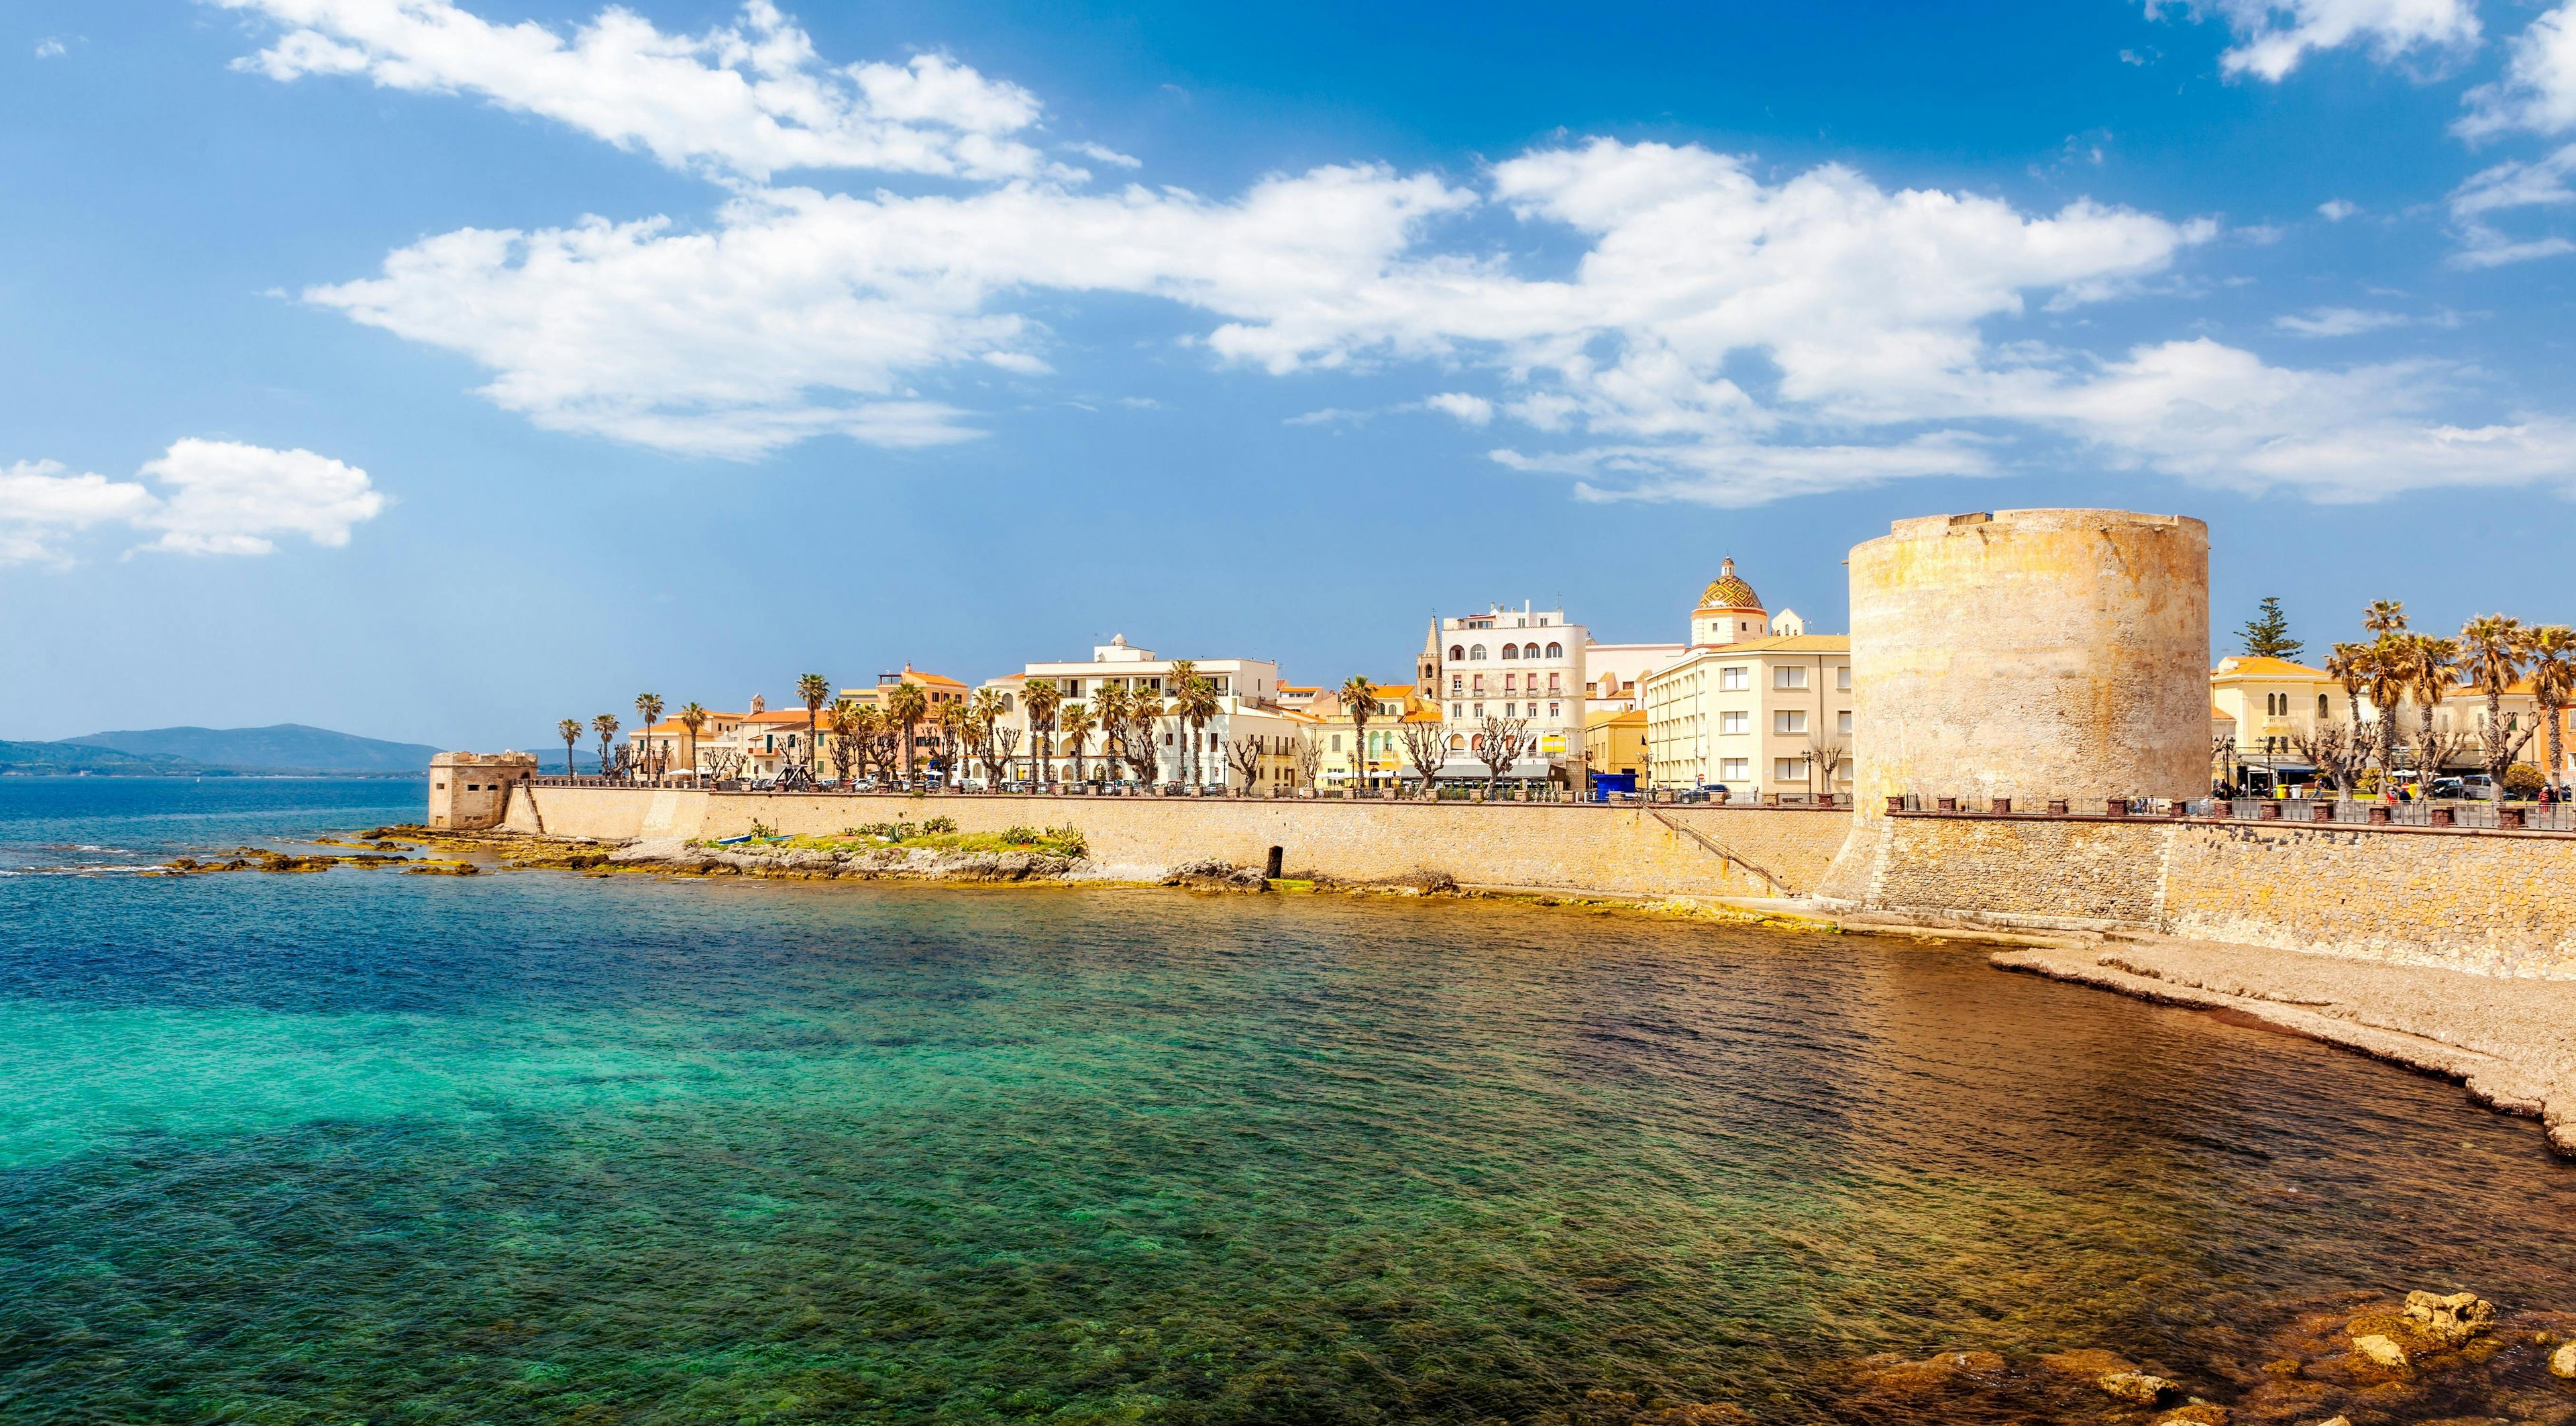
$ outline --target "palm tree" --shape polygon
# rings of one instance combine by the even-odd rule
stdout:
[[[576,776],[574,762],[576,745],[584,730],[583,724],[577,719],[567,718],[559,721],[558,733],[567,746],[567,777]]]
[[[2405,661],[2419,709],[2421,747],[2428,751],[2435,749],[2435,717],[2438,706],[2455,685],[2460,646],[2453,640],[2425,634],[2408,635]],[[2419,767],[2419,776],[2428,779],[2439,774],[2439,767]]]
[[[2505,773],[2529,736],[2508,740],[2502,721],[2501,697],[2521,675],[2526,657],[2524,643],[2527,633],[2517,620],[2500,614],[2473,617],[2464,624],[2458,640],[2462,652],[2461,667],[2470,684],[2486,694],[2486,722],[2483,749],[2486,771],[2498,801],[2503,799]]]
[[[1104,781],[1115,781],[1115,768],[1125,752],[1124,732],[1131,705],[1130,693],[1123,684],[1110,680],[1101,682],[1094,692],[1091,709],[1103,738]]]
[[[1156,723],[1165,713],[1163,700],[1157,692],[1139,688],[1131,691],[1128,701],[1128,717],[1122,742],[1127,746],[1126,757],[1141,780],[1150,787],[1161,783],[1160,759],[1154,740]],[[1141,750],[1135,745],[1142,742]]]
[[[2562,744],[2563,710],[2576,700],[2576,631],[2566,626],[2542,626],[2530,630],[2523,645],[2529,658],[2534,697],[2546,720],[2547,738],[2546,747],[2551,785],[2563,789],[2561,773],[2564,763]]]
[[[1039,785],[1050,781],[1048,765],[1054,719],[1063,697],[1061,690],[1050,678],[1027,678],[1022,689],[1022,699],[1031,733],[1034,779]]]
[[[688,763],[693,783],[696,779],[697,762],[696,745],[698,736],[710,718],[709,712],[694,700],[682,706],[678,718],[687,735]]]
[[[1222,703],[1210,680],[1194,675],[1182,684],[1175,697],[1173,711],[1182,721],[1190,743],[1189,757],[1192,785],[1204,785],[1205,728],[1222,710]]]
[[[821,709],[830,701],[832,690],[829,681],[817,673],[807,673],[800,676],[796,685],[798,696],[808,711],[809,719],[806,749],[812,769],[820,771],[819,744],[816,739],[818,717]]]
[[[927,711],[927,699],[921,687],[907,680],[897,684],[883,699],[886,716],[900,727],[903,750],[903,767],[907,779],[912,775],[914,758],[914,729]]]
[[[2410,683],[2409,655],[2404,634],[2384,631],[2368,646],[2370,653],[2365,680],[2371,700],[2379,711],[2375,741],[2383,780],[2394,778],[2395,729],[2400,704]]]
[[[1198,677],[1194,659],[1181,659],[1173,662],[1167,684],[1171,697],[1167,711],[1178,722],[1185,723],[1186,716],[1180,706],[1181,696],[1189,681]],[[1192,748],[1184,747],[1180,752],[1175,771],[1180,781],[1186,784],[1191,781]]]
[[[886,729],[886,715],[873,704],[853,703],[847,716],[848,730],[846,735],[853,740],[855,758],[861,778],[867,776],[871,765],[877,762],[878,741]]]
[[[614,739],[620,727],[620,721],[613,715],[604,713],[592,719],[592,726],[600,741],[600,751],[598,761],[598,771],[601,776],[607,776],[610,766],[610,755]]]
[[[647,755],[651,757],[651,730],[659,722],[665,701],[658,694],[647,692],[639,695],[635,701],[635,706],[638,712],[641,730],[645,736]]]
[[[1084,703],[1075,702],[1065,706],[1057,717],[1059,725],[1072,744],[1073,780],[1078,783],[1087,781],[1083,771],[1084,751],[1089,735],[1098,725],[1097,717]]]
[[[1366,727],[1376,709],[1376,693],[1374,684],[1363,675],[1352,675],[1337,691],[1337,697],[1353,721],[1358,746],[1354,758],[1354,788],[1364,788],[1366,784],[1366,748],[1367,742]]]
[[[2365,630],[2375,635],[2393,634],[2405,631],[2407,627],[2402,601],[2381,599],[2373,601],[2367,606],[2362,623]]]

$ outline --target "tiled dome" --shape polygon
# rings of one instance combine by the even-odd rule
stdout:
[[[1700,601],[1700,607],[1763,610],[1764,606],[1753,588],[1736,574],[1734,561],[1729,557],[1723,561],[1719,577],[1707,585]]]

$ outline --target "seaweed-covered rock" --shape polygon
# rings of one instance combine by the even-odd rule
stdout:
[[[1268,879],[1258,870],[1240,867],[1220,860],[1207,859],[1185,863],[1167,869],[1162,883],[1166,885],[1187,886],[1200,889],[1263,892],[1269,889]]]
[[[2549,1359],[2549,1370],[2557,1377],[2576,1380],[2576,1341],[2559,1346]]]
[[[2352,1351],[2358,1357],[2382,1368],[2403,1369],[2409,1364],[2409,1356],[2401,1345],[2387,1334],[2360,1334],[2351,1339]]]
[[[2141,1405],[2152,1405],[2182,1395],[2182,1385],[2169,1379],[2134,1370],[2108,1371],[2097,1379],[2097,1385],[2107,1394],[2117,1399]]]
[[[2493,1305],[2468,1291],[2445,1296],[2419,1290],[2408,1293],[2404,1315],[2415,1324],[2419,1333],[2445,1346],[2457,1347],[2488,1331],[2496,1317]]]

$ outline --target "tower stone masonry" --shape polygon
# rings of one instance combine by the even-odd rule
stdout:
[[[2041,811],[2051,799],[2066,799],[2074,811],[2100,813],[2110,798],[2185,798],[2205,794],[2208,781],[2208,536],[2206,523],[2189,517],[2087,509],[2032,509],[1899,520],[1887,536],[1853,547],[1849,562],[1855,707],[1855,799],[1862,818],[1882,816],[1888,796],[1955,797],[1972,809],[2009,797],[2016,810]]]

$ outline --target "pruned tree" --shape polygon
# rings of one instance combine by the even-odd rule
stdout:
[[[2359,774],[2369,758],[2370,736],[2358,723],[2320,721],[2306,731],[2293,733],[2290,738],[2294,748],[2303,759],[2317,767],[2338,794],[2350,797],[2357,791]],[[2230,739],[2224,746],[2232,753],[2233,745]]]
[[[1158,726],[1163,714],[1161,697],[1151,691],[1139,689],[1133,692],[1128,700],[1127,715],[1122,727],[1121,743],[1132,770],[1141,784],[1151,786],[1160,782],[1159,768],[1160,756],[1156,741]]]
[[[997,755],[995,760],[998,766],[997,779],[1002,774],[1007,773],[1011,759],[1022,738],[1022,728],[1009,724],[1000,724],[993,730],[992,741]]]
[[[1473,745],[1477,758],[1488,767],[1487,793],[1494,792],[1502,775],[1522,757],[1534,741],[1528,732],[1526,718],[1489,716],[1484,719]]]
[[[720,782],[733,780],[738,777],[747,759],[746,751],[738,747],[717,746],[702,750],[699,754],[699,769],[709,779]]]
[[[1399,726],[1400,738],[1407,757],[1420,778],[1424,796],[1436,796],[1436,778],[1446,763],[1448,753],[1445,724],[1435,718],[1405,721]]]
[[[1830,801],[1838,770],[1849,757],[1849,746],[1836,737],[1819,737],[1811,735],[1807,741],[1811,774],[1820,771],[1825,795]]]
[[[1264,753],[1263,740],[1259,735],[1247,735],[1234,738],[1227,749],[1229,764],[1243,779],[1242,792],[1249,794],[1256,789]]]
[[[844,698],[835,702],[827,717],[826,727],[831,736],[831,752],[837,780],[846,788],[855,781],[854,772],[864,772],[863,752],[858,739],[859,716],[863,708],[852,700]]]
[[[1309,788],[1313,787],[1321,765],[1324,749],[1312,730],[1301,730],[1295,737],[1290,752],[1301,785]]]

